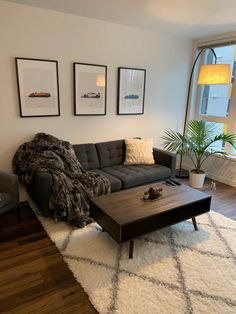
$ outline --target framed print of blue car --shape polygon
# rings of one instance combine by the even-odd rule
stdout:
[[[118,70],[118,94],[117,115],[130,115],[143,114],[144,112],[145,87],[146,70],[144,69],[131,68],[119,67]]]
[[[86,116],[91,115],[106,115],[106,97],[107,75],[107,66],[101,65],[82,63],[74,63],[74,115],[82,115]]]

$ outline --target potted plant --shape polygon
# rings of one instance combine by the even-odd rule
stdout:
[[[213,123],[210,123],[203,120],[198,121],[196,120],[190,120],[187,125],[187,127],[185,135],[181,135],[179,132],[171,130],[167,130],[162,138],[164,141],[164,148],[170,151],[185,155],[189,157],[193,164],[195,168],[190,171],[190,183],[192,187],[199,188],[203,186],[206,173],[202,168],[205,161],[212,155],[217,154],[226,155],[225,152],[218,149],[213,149],[213,144],[219,141],[223,141],[224,143],[228,143],[234,147],[235,147],[236,138],[236,134],[230,134],[222,133],[218,135],[215,135],[215,127]]]

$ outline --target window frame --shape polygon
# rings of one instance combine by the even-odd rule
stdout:
[[[236,61],[235,59],[234,64],[232,76],[232,82],[231,80],[232,87],[228,115],[225,117],[206,115],[208,114],[201,114],[200,111],[201,102],[200,101],[201,94],[200,93],[200,89],[196,83],[195,86],[195,100],[194,105],[193,103],[194,109],[192,110],[194,118],[194,119],[199,120],[203,120],[211,122],[222,123],[227,125],[227,133],[235,133],[236,135],[236,91],[235,82],[234,78],[236,77]],[[236,155],[236,151],[234,151],[234,149],[230,144],[226,143],[224,151],[230,156],[235,157]],[[213,49],[230,45],[235,45],[236,47],[236,43],[224,43],[226,44],[219,43],[219,45],[215,44],[211,46],[211,45],[206,46],[212,48],[214,48]],[[198,67],[200,67],[200,65],[204,63],[205,59],[205,55],[200,59]],[[203,48],[199,46],[196,47],[196,52],[201,51],[199,50]],[[198,73],[198,71],[195,72]]]

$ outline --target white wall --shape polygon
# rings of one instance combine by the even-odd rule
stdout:
[[[159,137],[166,128],[182,129],[187,83],[192,52],[192,41],[162,32],[154,32],[77,16],[0,1],[0,169],[10,171],[13,154],[21,143],[31,139],[35,133],[43,131],[74,143],[94,142],[138,136],[154,138],[155,145],[160,145],[161,141]],[[25,57],[58,60],[59,64],[59,74],[61,113],[61,117],[20,118],[14,57]],[[108,65],[107,116],[82,117],[73,116],[73,85],[72,62],[84,62]],[[116,116],[117,82],[117,69],[120,66],[147,68],[146,85],[145,114],[137,116]]]

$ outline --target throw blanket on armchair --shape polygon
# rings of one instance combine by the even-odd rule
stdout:
[[[98,196],[110,192],[110,183],[106,177],[91,172],[87,172],[83,169],[76,156],[72,145],[68,142],[60,140],[53,136],[43,133],[37,133],[32,141],[22,144],[18,149],[13,158],[13,168],[15,173],[19,176],[19,180],[25,185],[30,184],[36,171],[46,171],[51,174],[53,183],[50,203],[54,209],[54,216],[59,217],[66,217],[68,222],[81,228],[92,221],[89,217],[89,199],[94,196]]]

